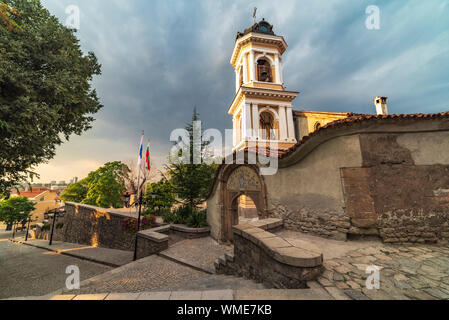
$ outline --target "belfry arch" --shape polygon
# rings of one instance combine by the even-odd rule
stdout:
[[[259,168],[255,165],[229,165],[222,168],[221,177],[221,201],[222,205],[221,220],[221,241],[227,242],[233,240],[232,226],[239,224],[238,201],[239,197],[243,195],[250,197],[257,210],[258,219],[263,219],[267,218],[267,212],[266,189],[263,178],[259,173]]]

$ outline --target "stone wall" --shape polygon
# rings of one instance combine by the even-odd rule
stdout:
[[[278,173],[262,177],[266,190],[266,208],[257,208],[267,216],[284,219],[285,228],[345,241],[348,236],[376,236],[387,242],[449,242],[449,121],[448,117],[416,117],[407,120],[396,116],[389,119],[379,119],[367,121],[358,121],[345,125],[337,125],[322,129],[304,141],[286,156],[280,159]],[[230,205],[223,202],[219,196],[227,182],[224,174],[219,174],[208,201],[208,219],[212,228],[212,235],[216,237],[228,218],[220,219],[224,213],[230,212]],[[220,167],[220,173],[230,169],[229,165]],[[248,190],[242,188],[241,193],[248,194]]]
[[[344,190],[346,195],[347,213],[354,227],[351,232],[356,234],[366,232],[379,235],[385,242],[409,242],[432,243],[441,240],[446,242],[449,238],[449,152],[443,149],[433,150],[434,156],[430,154],[424,155],[422,151],[438,141],[443,141],[443,135],[449,140],[449,133],[421,133],[418,138],[415,134],[366,134],[360,136],[363,164],[363,168],[348,168],[342,169],[342,178]]]
[[[169,248],[169,236],[163,233],[168,233],[170,229],[169,225],[168,227],[161,227],[147,230],[139,232],[137,236],[137,260],[151,255],[156,254],[165,250]]]
[[[281,167],[276,175],[264,177],[267,187],[268,209],[273,216],[284,219],[285,228],[339,240],[345,240],[350,227],[350,221],[345,211],[345,203],[341,185],[340,168],[346,166],[361,166],[362,160],[360,153],[360,145],[357,135],[347,137],[339,137],[326,142],[319,146],[299,162],[287,167]]]
[[[53,223],[53,219],[51,216],[48,220],[47,224],[51,225],[50,226],[50,229],[42,231],[42,227],[44,226],[44,223],[37,223],[35,228],[34,229],[34,237],[35,239],[46,240],[50,240],[52,224]],[[64,218],[62,217],[57,217],[53,234],[53,241],[63,241],[64,239],[64,235],[63,228],[59,227],[58,226],[59,223],[64,223]]]
[[[283,239],[265,230],[269,229],[270,225],[282,223],[280,219],[267,219],[259,222],[255,225],[248,224],[235,226],[233,229],[234,233],[234,254],[232,259],[224,258],[216,262],[216,273],[233,274],[264,283],[266,286],[274,288],[294,289],[307,288],[307,281],[314,280],[320,276],[323,271],[323,257],[321,253],[310,244],[299,247],[290,243]]]
[[[66,212],[63,233],[63,242],[83,244],[98,247],[102,247],[114,249],[134,251],[135,233],[123,230],[123,220],[130,217],[130,216],[114,210],[109,209],[105,209],[87,205],[72,203],[65,203]]]

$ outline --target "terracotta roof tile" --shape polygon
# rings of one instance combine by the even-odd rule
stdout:
[[[402,114],[380,115],[362,114],[348,113],[348,118],[336,120],[325,125],[321,127],[317,130],[302,138],[297,144],[286,151],[279,154],[279,158],[284,158],[288,155],[296,150],[300,146],[314,136],[318,134],[324,130],[331,128],[347,126],[357,123],[369,121],[376,121],[390,119],[404,119],[404,120],[421,119],[449,118],[449,112],[445,112],[441,113],[421,114]]]

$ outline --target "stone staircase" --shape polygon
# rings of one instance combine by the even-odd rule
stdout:
[[[235,264],[235,260],[234,253],[227,253],[222,256],[221,256],[214,262],[215,270],[216,274],[231,275],[242,277],[243,275],[239,273],[239,269]]]
[[[323,261],[323,256],[319,249],[309,242],[297,239],[290,239],[286,240],[268,231],[279,229],[283,224],[282,220],[273,218],[233,226],[234,240],[234,253],[227,253],[221,256],[214,262],[215,273],[225,275],[230,275],[252,280],[258,283],[263,283],[267,288],[290,289],[302,289],[307,288],[307,282],[316,280],[324,272]]]

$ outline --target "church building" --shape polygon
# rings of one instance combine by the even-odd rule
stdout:
[[[235,153],[265,152],[275,149],[279,168],[274,175],[261,175],[261,163],[223,163],[218,169],[207,202],[207,214],[212,236],[219,241],[232,242],[234,227],[248,220],[282,219],[284,228],[338,240],[349,240],[369,236],[391,243],[406,242],[428,243],[449,240],[449,112],[429,114],[388,114],[387,97],[374,97],[373,114],[363,114],[294,110],[294,101],[300,92],[285,90],[283,72],[295,72],[283,69],[283,56],[287,49],[287,42],[282,36],[276,35],[271,24],[263,19],[237,35],[230,62],[235,71],[235,96],[228,110],[233,122],[233,149]]]
[[[233,142],[234,150],[240,150],[251,145],[262,143],[268,147],[275,144],[277,149],[281,150],[288,149],[293,146],[305,136],[332,121],[347,118],[351,113],[303,111],[293,109],[293,102],[300,92],[285,90],[283,78],[282,57],[287,49],[287,44],[284,38],[275,34],[272,25],[263,19],[249,28],[243,33],[238,33],[235,45],[230,62],[235,71],[235,80],[236,94],[228,111],[232,117],[233,125]],[[379,110],[386,115],[386,110]]]

